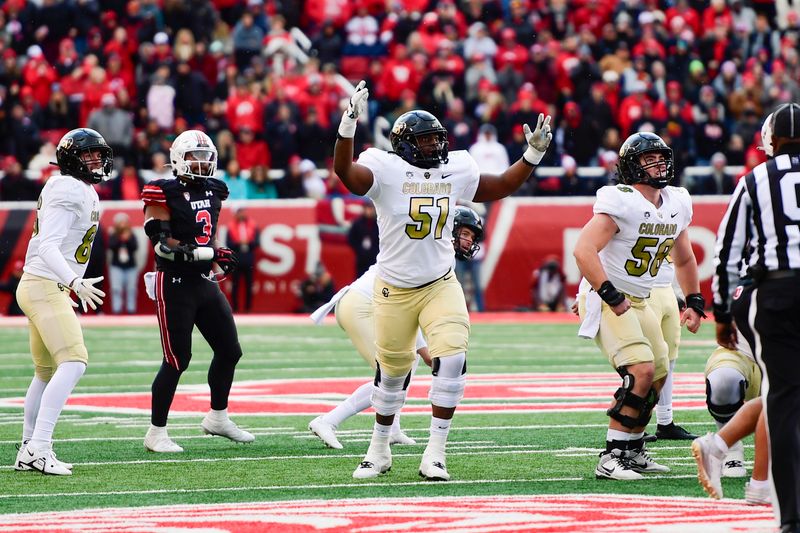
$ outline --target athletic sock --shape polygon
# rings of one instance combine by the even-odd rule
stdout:
[[[336,427],[349,418],[367,409],[371,404],[370,399],[374,385],[371,381],[362,385],[358,388],[347,398],[328,413],[322,415],[322,419],[326,422]],[[398,419],[396,414],[395,419]]]
[[[86,366],[83,362],[71,361],[60,364],[44,391],[41,398],[39,411],[30,443],[32,447],[37,449],[50,448],[52,441],[52,435],[61,412],[69,396],[85,371]]]
[[[36,419],[39,412],[41,400],[46,387],[48,383],[34,376],[27,390],[24,403],[24,416],[22,438],[23,444],[31,439],[34,431]]]

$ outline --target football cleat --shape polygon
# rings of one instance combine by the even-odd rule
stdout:
[[[700,437],[690,433],[680,426],[675,425],[674,422],[666,425],[657,425],[656,436],[658,440],[694,440]]]
[[[662,473],[670,471],[669,467],[657,463],[650,457],[645,448],[640,448],[640,449],[628,451],[628,467],[638,473]]]
[[[18,451],[16,459],[14,466],[14,469],[18,471],[24,471],[31,470],[31,467],[24,462],[25,456],[23,453],[28,441],[25,441],[22,445],[16,444],[15,446]],[[52,453],[53,457],[56,461],[60,463],[66,468],[70,470],[74,469],[73,468],[73,464],[64,462],[57,459],[55,452]]]
[[[450,481],[450,475],[447,471],[445,462],[445,458],[443,454],[431,453],[424,453],[420,464],[419,475],[428,481]]]
[[[698,474],[698,479],[703,488],[712,498],[719,499],[723,498],[723,491],[721,483],[722,462],[724,458],[724,454],[717,446],[714,441],[714,433],[709,433],[703,437],[694,440],[691,447],[693,455],[697,464]]]
[[[183,448],[170,439],[166,431],[166,428],[157,428],[151,427],[146,434],[144,441],[144,447],[149,451],[159,453],[179,453],[184,451]]]
[[[308,429],[324,443],[327,447],[335,449],[342,449],[343,445],[339,441],[335,432],[337,427],[325,421],[322,416],[318,416],[308,424]]]
[[[753,488],[748,481],[745,486],[745,491],[744,491],[746,503],[752,505],[771,505],[771,492],[769,487],[761,488]]]
[[[728,453],[724,456],[722,471],[722,477],[739,478],[746,477],[747,473],[744,463],[743,444],[740,442],[729,448]]]
[[[380,455],[376,454],[371,455],[368,451],[367,455],[355,470],[352,475],[354,479],[370,479],[375,478],[390,471],[392,464],[392,459],[389,453]]]
[[[235,442],[244,443],[252,443],[256,438],[250,433],[239,428],[233,421],[228,418],[221,420],[215,420],[211,418],[210,414],[207,414],[203,420],[201,426],[205,434],[221,436],[225,437]]]
[[[630,452],[618,449],[614,449],[609,452],[603,452],[599,455],[600,459],[595,471],[596,477],[598,479],[631,480],[636,480],[643,479],[642,475],[631,468],[629,460]]]
[[[35,449],[29,444],[22,449],[18,455],[18,464],[21,463],[31,469],[50,475],[72,475],[72,471],[61,462],[57,460],[51,448],[41,449]],[[19,455],[22,455],[23,459],[19,459]]]
[[[403,445],[413,445],[417,442],[402,431],[398,431],[391,433],[389,441],[390,445],[398,444]]]
[[[643,442],[647,443],[656,442],[658,439],[657,435],[653,434],[648,434],[650,433],[645,432],[643,436]]]

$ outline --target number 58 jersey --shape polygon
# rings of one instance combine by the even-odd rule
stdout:
[[[374,178],[372,186],[366,194],[375,204],[379,233],[378,276],[389,284],[403,288],[418,287],[444,276],[454,264],[454,251],[452,239],[456,201],[460,199],[472,200],[477,190],[480,176],[477,164],[470,154],[464,150],[449,152],[449,162],[428,170],[410,164],[396,154],[370,147],[359,156],[358,163],[371,169]]]
[[[691,198],[685,188],[669,186],[661,190],[661,205],[656,207],[633,187],[621,184],[614,186],[605,186],[597,191],[597,199],[593,209],[595,213],[610,215],[620,230],[599,253],[605,272],[617,289],[635,297],[647,297],[654,284],[661,265],[666,261],[678,235],[688,227],[692,218]]]

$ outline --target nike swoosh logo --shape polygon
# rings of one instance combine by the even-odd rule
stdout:
[[[442,279],[446,281],[450,279],[451,279],[452,276],[447,276]]]
[[[602,465],[600,465],[599,468],[606,473],[610,474],[613,473],[613,469],[610,469]]]
[[[441,176],[441,179],[445,179],[451,176],[452,174],[452,173],[450,174],[446,174]]]
[[[32,457],[34,456],[34,453],[32,451],[28,450],[27,449],[27,453]]]
[[[678,215],[677,211],[676,213],[671,214],[671,218],[673,218]]]

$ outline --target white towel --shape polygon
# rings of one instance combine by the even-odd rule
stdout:
[[[154,301],[156,300],[155,291],[155,286],[156,272],[148,272],[144,274],[144,282],[147,295],[150,299]]]
[[[335,306],[349,290],[351,286],[347,285],[341,289],[332,297],[330,301],[316,309],[310,316],[311,320],[317,325],[321,324],[326,316],[333,310]]]
[[[602,308],[602,301],[597,292],[592,290],[586,294],[586,312],[578,333],[579,337],[587,339],[593,339],[597,334],[599,330]]]

